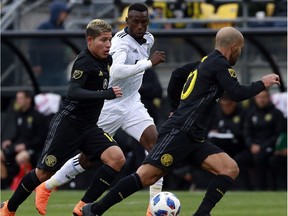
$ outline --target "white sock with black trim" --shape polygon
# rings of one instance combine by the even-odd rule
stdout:
[[[78,174],[82,173],[86,170],[84,169],[83,169],[79,162],[79,158],[80,154],[79,154],[74,157],[68,160],[61,168],[61,169],[56,172],[50,179],[45,182],[46,188],[49,190],[55,189],[55,188],[60,186],[70,181],[75,178]]]

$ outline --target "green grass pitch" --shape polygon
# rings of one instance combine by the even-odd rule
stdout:
[[[287,216],[287,191],[267,192],[251,192],[229,191],[225,196],[212,211],[212,216]],[[134,194],[123,201],[109,209],[104,215],[111,216],[145,216],[148,199],[148,190],[144,190]],[[48,204],[47,212],[47,216],[71,216],[73,207],[83,195],[84,191],[68,191],[60,190],[53,193],[52,194]],[[200,203],[206,191],[171,191],[177,195],[181,202],[181,216],[191,216],[192,214]],[[35,191],[19,208],[16,215],[19,216],[35,216],[39,215],[35,208],[34,203]],[[8,199],[12,193],[11,191],[5,191],[1,191],[1,201]]]

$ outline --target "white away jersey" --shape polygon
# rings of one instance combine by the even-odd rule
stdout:
[[[140,103],[140,95],[138,91],[142,84],[143,75],[145,70],[152,67],[152,63],[149,59],[150,51],[154,43],[154,39],[153,35],[148,32],[145,33],[144,37],[147,41],[141,45],[123,29],[115,34],[115,35],[112,39],[112,45],[110,51],[111,56],[112,54],[113,61],[112,65],[110,69],[110,76],[109,87],[118,86],[122,89],[123,93],[122,97],[110,100],[106,100],[103,107],[102,112],[119,112],[119,114],[123,114],[136,103]]]

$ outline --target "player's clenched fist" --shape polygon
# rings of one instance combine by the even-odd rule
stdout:
[[[270,74],[263,76],[262,79],[261,79],[264,84],[266,88],[268,88],[275,84],[280,85],[280,79],[278,75],[274,74]]]
[[[112,87],[114,93],[116,97],[122,97],[123,93],[120,87],[116,86]]]
[[[150,61],[151,61],[153,66],[155,66],[163,62],[164,62],[166,57],[165,52],[161,51],[155,51],[150,57]]]

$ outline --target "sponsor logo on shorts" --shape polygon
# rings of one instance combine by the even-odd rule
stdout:
[[[48,156],[47,155],[45,159],[45,163],[48,167],[52,167],[56,165],[55,164],[57,163],[57,158],[53,155],[49,155]]]
[[[165,154],[161,156],[161,164],[167,167],[168,167],[173,163],[173,159],[172,155],[168,154]]]

